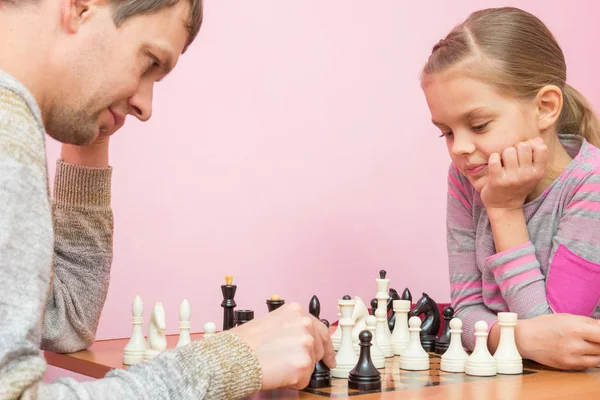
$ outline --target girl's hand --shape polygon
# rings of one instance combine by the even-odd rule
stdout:
[[[506,148],[501,155],[497,153],[492,154],[488,161],[488,180],[481,192],[481,198],[488,212],[495,209],[507,211],[522,209],[526,199],[545,174],[547,162],[547,147],[541,138],[538,138],[519,143],[513,147]]]
[[[587,317],[568,314],[548,314],[529,319],[519,320],[515,329],[515,338],[519,352],[523,358],[529,359],[550,367],[566,370],[582,370],[600,365],[600,321]]]

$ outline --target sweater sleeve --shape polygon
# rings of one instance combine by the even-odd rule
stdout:
[[[193,342],[185,346],[161,353],[152,361],[132,366],[125,370],[112,370],[104,378],[94,381],[78,382],[72,378],[60,378],[50,384],[40,383],[32,390],[35,399],[81,400],[98,399],[146,399],[150,398],[187,400],[198,399],[237,399],[245,397],[260,390],[262,382],[262,373],[258,361],[247,344],[242,341],[231,330],[209,338]]]
[[[542,272],[541,267],[536,255],[534,244],[530,241],[486,258],[486,267],[491,271],[504,299],[510,311],[516,313],[520,319],[532,318],[539,315],[553,313],[546,298],[545,278]]]
[[[44,330],[42,344],[42,349],[57,352],[75,352],[89,347],[95,339],[95,335],[108,290],[113,252],[113,213],[110,205],[111,169],[91,168],[67,164],[60,160],[57,163],[52,206],[54,220],[55,246],[53,265],[54,272],[46,306]]]
[[[596,163],[586,165],[585,170],[575,170],[571,175],[577,179],[577,185],[565,206],[559,222],[557,231],[552,241],[552,249],[551,260],[546,280],[546,292],[548,301],[553,310],[558,313],[568,313],[587,316],[592,315],[600,300],[600,167]]]
[[[475,232],[470,197],[465,186],[461,181],[460,173],[452,164],[448,176],[447,215],[447,242],[451,291],[451,303],[455,311],[454,316],[460,319],[463,323],[462,343],[465,348],[472,351],[475,344],[474,327],[477,321],[482,320],[486,321],[490,330],[496,320],[496,314],[484,304],[482,289],[482,275],[476,263],[475,250]]]

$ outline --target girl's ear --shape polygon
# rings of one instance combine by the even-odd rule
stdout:
[[[546,131],[554,126],[560,115],[563,104],[563,95],[561,89],[554,85],[546,85],[538,93],[535,100],[537,111],[537,121],[539,130],[542,132]]]

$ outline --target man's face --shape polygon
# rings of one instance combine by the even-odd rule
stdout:
[[[131,17],[117,28],[113,21],[113,6],[107,2],[93,0],[81,3],[78,9],[63,11],[66,16],[62,23],[66,33],[60,37],[49,63],[60,66],[59,73],[51,87],[57,89],[48,95],[48,100],[44,106],[46,129],[51,136],[60,142],[82,145],[90,143],[100,135],[110,135],[123,125],[128,113],[146,122],[151,117],[153,87],[154,83],[164,77],[175,65],[188,40],[188,31],[185,24],[189,11],[189,1],[181,0],[175,5],[150,14],[142,14]]]

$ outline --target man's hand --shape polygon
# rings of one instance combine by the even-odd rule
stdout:
[[[62,160],[67,163],[89,167],[106,168],[109,166],[109,145],[110,135],[100,134],[90,145],[81,146],[66,144],[62,144],[61,156]]]
[[[266,315],[232,329],[236,334],[252,348],[261,366],[263,375],[262,390],[269,390],[279,388],[291,388],[300,390],[307,386],[316,363],[321,359],[330,368],[335,367],[335,355],[328,328],[319,320],[305,311],[297,304],[285,305]]]

